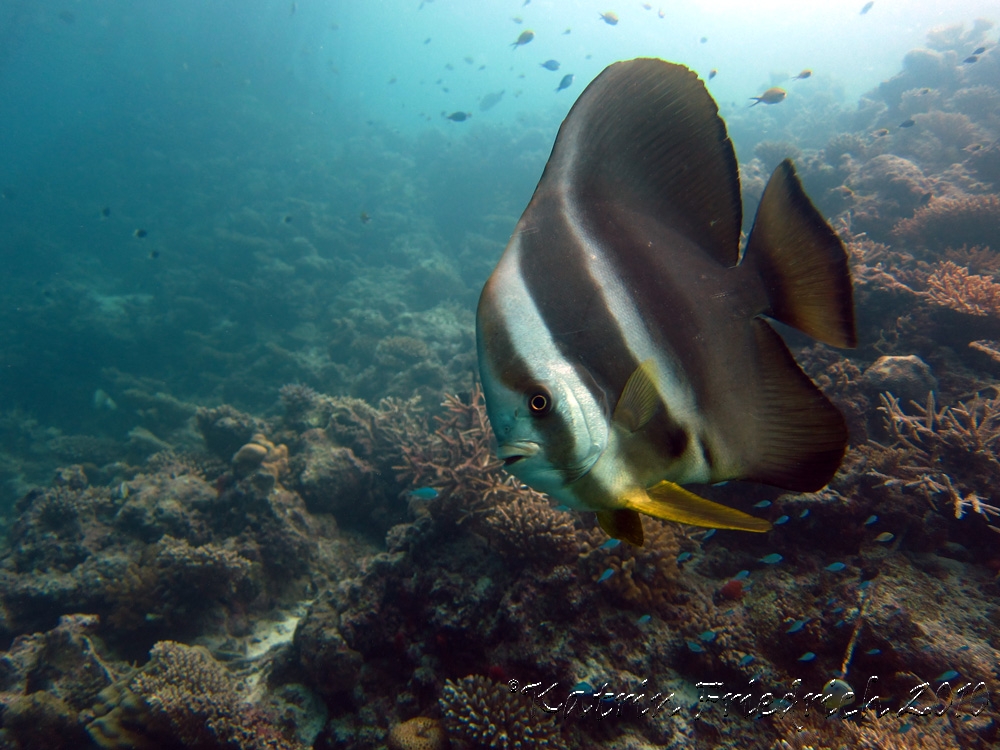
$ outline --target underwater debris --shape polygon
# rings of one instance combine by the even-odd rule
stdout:
[[[510,687],[478,675],[470,675],[456,682],[446,681],[440,703],[445,725],[451,735],[483,748],[494,750],[506,750],[510,748],[531,748],[560,750],[566,746],[559,733],[559,728],[550,716],[546,717],[533,708],[532,698],[511,691]]]

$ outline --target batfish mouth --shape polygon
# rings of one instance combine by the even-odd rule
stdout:
[[[500,459],[502,459],[504,467],[509,468],[521,461],[537,454],[541,447],[536,443],[527,441],[504,444],[498,447],[497,454]]]

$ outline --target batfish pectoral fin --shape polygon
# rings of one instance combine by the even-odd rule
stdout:
[[[767,532],[772,528],[771,523],[729,507],[705,499],[671,482],[663,481],[644,491],[640,490],[631,492],[623,499],[627,508],[662,520],[704,527],[757,532]]]
[[[641,519],[637,511],[626,509],[615,509],[617,510],[598,511],[596,515],[602,529],[611,537],[622,540],[639,547],[643,546],[644,536]]]
[[[642,428],[653,416],[660,401],[656,385],[655,365],[652,359],[647,359],[639,365],[629,378],[614,410],[613,421],[620,424],[631,432],[635,432]]]

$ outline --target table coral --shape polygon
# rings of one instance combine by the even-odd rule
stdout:
[[[541,709],[534,707],[531,698],[513,691],[507,686],[478,675],[471,675],[455,682],[450,680],[446,682],[440,702],[445,724],[450,736],[467,742],[477,747],[493,750],[525,750],[539,748],[563,748],[564,744],[557,726],[550,716],[541,715]]]

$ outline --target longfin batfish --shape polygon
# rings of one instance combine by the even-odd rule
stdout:
[[[539,184],[497,266],[484,287],[477,311],[477,349],[488,413],[505,467],[525,483],[575,509],[594,511],[607,534],[639,545],[644,541],[640,514],[687,524],[760,532],[770,529],[767,521],[700,497],[681,485],[744,479],[804,492],[818,490],[831,479],[846,452],[847,432],[843,417],[802,371],[767,318],[778,320],[830,345],[848,347],[856,344],[851,280],[844,246],[804,193],[790,160],[778,165],[765,189],[743,259],[738,259],[742,210],[736,155],[716,105],[698,77],[687,68],[652,58],[612,64],[585,89],[562,125]]]

